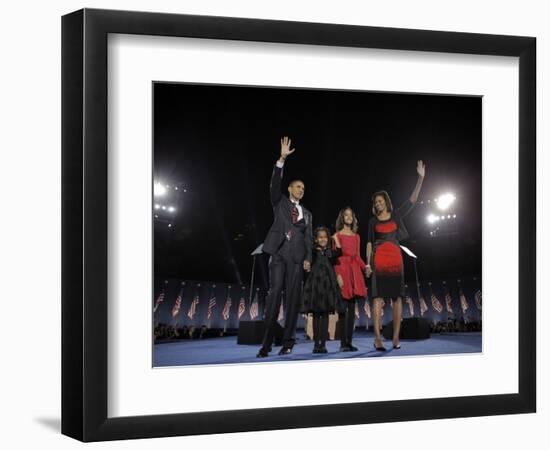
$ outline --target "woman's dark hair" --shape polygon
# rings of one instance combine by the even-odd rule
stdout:
[[[377,192],[373,194],[372,199],[372,211],[373,215],[377,216],[378,215],[376,211],[375,204],[376,197],[381,196],[384,198],[386,205],[387,211],[391,213],[393,211],[393,207],[389,195],[386,191],[382,190]]]
[[[355,214],[352,208],[348,206],[342,209],[341,209],[339,213],[337,218],[335,227],[337,232],[343,229],[344,227],[344,215],[345,211],[350,210],[352,213],[353,221],[351,227],[352,231],[357,234],[358,226],[358,222]]]

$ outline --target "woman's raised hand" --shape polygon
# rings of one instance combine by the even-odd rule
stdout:
[[[422,160],[418,160],[420,161],[417,161],[417,172],[420,177],[424,178],[425,174],[425,165]]]

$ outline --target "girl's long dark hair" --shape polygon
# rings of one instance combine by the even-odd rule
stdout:
[[[352,231],[357,234],[358,226],[358,222],[355,214],[352,208],[348,206],[342,209],[341,209],[338,215],[336,222],[336,232],[341,231],[344,227],[344,214],[346,210],[350,210],[352,213],[353,221],[351,227]]]

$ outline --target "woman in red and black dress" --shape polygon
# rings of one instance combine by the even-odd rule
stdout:
[[[339,312],[338,324],[341,342],[340,352],[357,351],[358,349],[351,344],[355,321],[355,303],[357,298],[365,298],[367,294],[364,273],[366,266],[360,255],[360,237],[357,233],[358,223],[352,208],[346,207],[340,211],[336,223],[336,232],[333,237],[336,248],[341,248],[342,254],[334,266],[343,301],[343,307]]]
[[[371,293],[373,299],[373,321],[375,338],[374,345],[377,350],[385,351],[380,334],[380,326],[382,303],[383,298],[393,299],[393,348],[400,349],[399,337],[402,314],[402,298],[405,294],[404,285],[403,262],[399,243],[407,238],[408,234],[404,224],[403,219],[412,209],[418,198],[425,174],[425,166],[422,161],[418,161],[417,166],[418,179],[414,190],[410,197],[401,207],[394,211],[388,193],[384,191],[376,192],[372,198],[373,203],[372,210],[375,217],[371,218],[369,224],[367,250],[367,264],[366,268],[367,276],[372,276]]]

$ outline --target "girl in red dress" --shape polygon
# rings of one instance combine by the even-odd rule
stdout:
[[[399,208],[394,210],[389,196],[386,191],[380,191],[375,193],[372,198],[373,205],[372,210],[374,216],[369,223],[367,250],[367,277],[372,275],[371,294],[373,298],[373,320],[375,340],[374,345],[377,351],[385,351],[380,334],[380,327],[383,298],[393,299],[393,349],[400,349],[399,335],[402,316],[402,298],[405,293],[402,255],[401,254],[400,242],[408,237],[403,219],[412,209],[418,198],[425,174],[425,167],[423,161],[418,161],[417,166],[418,179],[414,190],[409,199]]]
[[[336,232],[333,237],[336,248],[341,248],[342,254],[338,259],[335,269],[337,276],[337,280],[340,287],[344,305],[343,310],[339,311],[339,316],[338,323],[341,342],[340,351],[357,351],[358,349],[352,345],[352,339],[355,320],[355,303],[357,298],[365,298],[367,294],[367,290],[363,273],[366,268],[366,264],[362,259],[360,255],[360,236],[357,234],[358,224],[356,217],[353,211],[349,206],[340,211],[336,223]]]

